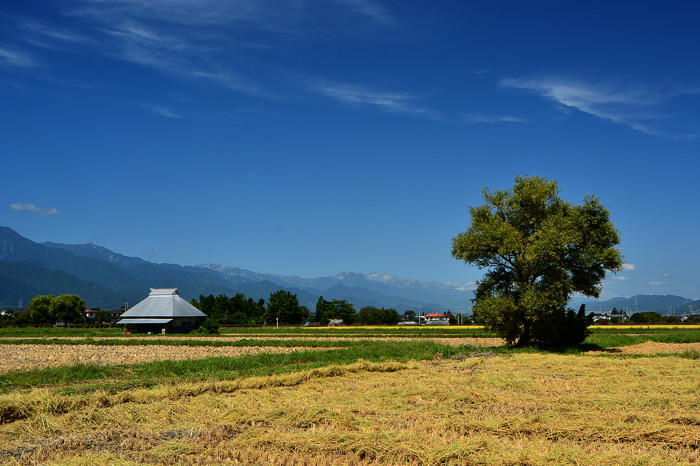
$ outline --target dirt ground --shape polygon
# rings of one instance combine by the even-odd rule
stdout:
[[[308,348],[284,347],[207,347],[148,345],[114,346],[82,345],[38,345],[26,344],[18,345],[0,345],[0,372],[19,369],[26,369],[71,364],[76,362],[100,364],[131,364],[163,360],[180,360],[238,356],[263,352],[272,353],[288,353],[300,350],[312,350]]]

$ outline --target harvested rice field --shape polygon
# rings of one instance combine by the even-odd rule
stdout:
[[[470,345],[475,346],[505,346],[505,341],[500,338],[453,337],[449,338],[439,337],[427,337],[417,338],[413,337],[379,336],[307,336],[303,337],[293,336],[259,335],[245,335],[244,337],[238,336],[188,336],[186,340],[197,341],[226,342],[246,340],[255,341],[297,341],[301,340],[308,341],[340,342],[349,341],[377,341],[394,342],[417,341],[429,341],[454,346]],[[151,342],[155,340],[172,342],[177,341],[182,341],[184,337],[158,336],[141,337],[135,336],[121,337],[130,341],[147,341]],[[43,340],[41,337],[6,337],[1,339],[10,341],[14,339],[31,340]],[[53,337],[54,341],[66,340],[71,341],[83,340],[85,337]],[[120,337],[92,337],[96,341],[107,341],[118,340]]]
[[[700,353],[700,342],[688,343],[666,343],[650,341],[633,345],[612,348],[602,352],[643,355],[666,354],[689,352]],[[601,353],[598,351],[594,351],[590,353]]]
[[[422,338],[368,337],[348,346],[334,338],[350,339],[328,331],[334,348],[297,346],[298,338],[287,346],[263,346],[272,337],[258,334],[260,346],[206,346],[206,340],[180,345],[141,344],[133,336],[123,339],[131,344],[115,345],[111,336],[102,345],[64,339],[32,345],[21,342],[0,345],[1,355],[24,349],[33,351],[126,354],[118,372],[98,360],[86,362],[97,371],[71,381],[65,374],[57,378],[42,369],[0,373],[0,464],[53,464],[142,464],[453,465],[567,465],[668,465],[700,463],[700,369],[698,330],[674,333],[654,330],[619,335],[609,332],[597,336],[599,348],[566,354],[541,351],[517,351],[482,340],[480,345],[447,343],[459,337],[438,332]],[[165,377],[162,366],[132,365],[128,355],[181,353],[211,359],[178,361],[164,368],[178,373]],[[79,371],[74,355],[62,369]],[[222,338],[234,345],[236,336],[212,337],[212,344]],[[620,346],[605,346],[601,341],[621,341]]]
[[[22,344],[18,345],[0,344],[0,372],[14,370],[66,365],[75,363],[92,364],[133,364],[156,361],[168,360],[173,361],[219,357],[232,357],[259,353],[263,352],[272,353],[291,353],[300,349],[295,347],[234,347],[188,346],[141,345],[121,346],[71,345],[62,344],[42,345]]]

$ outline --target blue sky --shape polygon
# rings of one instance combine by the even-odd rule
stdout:
[[[586,193],[599,195],[620,231],[626,270],[606,279],[603,297],[666,293],[700,299],[698,231],[700,103],[700,8],[696,2],[594,1],[424,1],[104,0],[54,1],[11,0],[0,3],[0,174],[3,188],[0,223],[37,242],[95,243],[123,254],[184,265],[212,262],[263,272],[314,277],[346,271],[387,273],[426,281],[453,282],[469,287],[483,272],[458,262],[450,256],[451,238],[469,225],[467,206],[481,204],[481,188],[509,188],[516,175],[538,175],[558,180],[563,198],[579,203]]]

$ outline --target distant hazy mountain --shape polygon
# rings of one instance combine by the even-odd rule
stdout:
[[[243,269],[215,264],[205,264],[200,267],[219,272],[231,280],[266,280],[281,286],[305,290],[322,296],[326,299],[346,299],[356,304],[392,307],[401,310],[422,308],[441,311],[465,311],[471,308],[472,290],[465,286],[459,287],[450,284],[421,282],[413,279],[402,279],[386,274],[363,274],[348,272],[341,273],[331,277],[311,278],[304,278],[296,276],[286,276],[253,272]]]
[[[155,264],[136,257],[125,256],[95,244],[82,244],[72,245],[49,242],[39,244],[25,238],[9,228],[0,226],[0,262],[3,266],[0,272],[3,279],[0,285],[0,303],[14,307],[21,297],[25,303],[38,294],[52,294],[73,293],[83,296],[89,306],[119,307],[128,301],[133,304],[144,298],[151,287],[177,287],[184,298],[188,299],[211,294],[232,296],[238,292],[255,299],[267,299],[275,290],[284,289],[296,294],[301,304],[313,310],[320,295],[328,300],[345,299],[354,304],[358,309],[366,305],[395,308],[401,311],[408,309],[445,310],[468,309],[471,292],[440,284],[427,284],[412,280],[400,280],[387,275],[343,273],[336,276],[311,279],[259,273],[228,266],[209,264],[202,266],[182,266],[174,264]]]
[[[150,288],[177,287],[185,299],[197,298],[201,295],[233,295],[241,293],[248,297],[267,300],[271,293],[283,289],[296,294],[301,304],[313,310],[320,295],[326,300],[344,299],[354,304],[357,309],[369,305],[404,310],[471,312],[472,286],[418,281],[380,273],[364,274],[345,272],[330,277],[310,278],[259,273],[235,267],[213,264],[190,266],[151,263],[140,258],[125,256],[94,244],[71,245],[49,242],[41,244],[28,240],[7,227],[0,227],[0,304],[14,308],[21,297],[26,304],[36,295],[73,293],[81,295],[90,307],[117,308],[128,302],[132,305],[146,297]],[[680,313],[689,309],[700,310],[700,302],[677,296],[640,295],[630,298],[616,298],[605,301],[575,299],[571,306],[577,308],[582,303],[586,303],[588,312],[609,312],[614,307],[631,311],[655,311],[664,314],[673,309]]]
[[[610,311],[614,308],[618,310],[625,310],[628,314],[636,312],[649,311],[657,312],[663,315],[669,314],[673,312],[680,313],[682,309],[688,310],[692,300],[683,297],[672,295],[637,295],[630,298],[618,297],[603,301],[597,301],[587,300],[582,302],[586,303],[587,312],[601,312],[606,313]],[[700,306],[694,309],[700,310]]]
[[[40,264],[36,263],[0,261],[0,301],[4,307],[19,308],[19,299],[23,301],[23,308],[27,308],[31,299],[38,295],[44,295],[77,294],[93,307],[105,309],[115,308],[128,301],[128,296],[119,293],[80,279],[63,271],[51,270]]]

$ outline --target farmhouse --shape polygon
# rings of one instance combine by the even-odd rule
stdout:
[[[121,319],[116,323],[126,325],[127,333],[184,333],[197,328],[207,316],[178,295],[177,288],[157,289],[152,288],[148,297],[121,315]]]
[[[431,314],[427,314],[423,316],[425,319],[424,325],[450,325],[449,320],[449,315],[437,314],[436,312]]]

